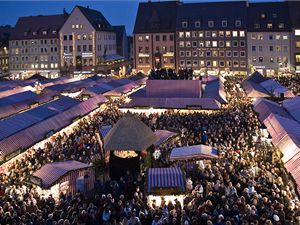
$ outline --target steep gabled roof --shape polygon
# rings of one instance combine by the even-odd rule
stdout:
[[[96,30],[112,30],[111,24],[110,24],[100,11],[99,11],[92,9],[80,6],[76,6],[82,13],[94,28]],[[100,27],[99,25],[100,23]]]
[[[166,1],[162,2],[146,2],[140,3],[137,14],[133,33],[159,32],[175,32],[176,24],[176,18],[177,8],[178,2],[174,1]]]
[[[125,116],[119,120],[107,134],[104,139],[104,150],[125,150],[140,151],[145,150],[159,140],[159,139],[150,128],[145,125],[142,121],[132,116]]]
[[[15,27],[11,35],[10,40],[22,40],[46,38],[57,38],[59,34],[59,31],[62,26],[65,22],[68,17],[68,14],[59,14],[57,15],[43,15],[35,16],[21,17],[19,18]],[[48,32],[47,33],[43,34],[44,31]]]

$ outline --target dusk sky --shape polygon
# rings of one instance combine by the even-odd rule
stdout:
[[[1,14],[0,15],[0,25],[10,25],[14,26],[16,24],[18,17],[25,16],[36,15],[59,14],[63,12],[63,8],[65,8],[67,12],[72,12],[71,11],[75,5],[88,6],[93,9],[100,10],[103,14],[109,21],[113,25],[125,25],[126,27],[127,34],[132,34],[133,29],[139,1],[128,1],[123,1],[50,1],[0,1]],[[196,0],[194,1],[182,1],[185,2],[207,2],[210,0]],[[272,0],[277,1],[279,0]]]

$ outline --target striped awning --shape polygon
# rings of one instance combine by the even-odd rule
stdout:
[[[169,139],[177,135],[177,133],[166,130],[157,130],[153,133],[160,138],[159,139],[159,140],[153,145],[158,146],[161,144],[165,142]]]
[[[111,129],[113,127],[110,125],[106,125],[108,126],[102,126],[100,129],[100,135],[104,140],[105,137]]]
[[[49,188],[54,184],[62,177],[68,173],[75,170],[85,169],[91,167],[90,165],[76,161],[71,160],[73,161],[65,161],[57,162],[46,164],[40,168],[40,169],[33,173],[33,174],[30,179],[32,180],[30,181],[44,188]]]
[[[149,168],[148,171],[148,192],[150,193],[154,191],[154,189],[166,188],[179,188],[183,193],[185,190],[185,182],[184,175],[181,169],[177,167],[171,167],[169,168]]]
[[[174,161],[175,160],[186,160],[204,158],[217,158],[218,156],[218,151],[210,146],[202,145],[195,145],[193,146],[188,146],[176,148],[173,149],[170,156],[170,160]]]

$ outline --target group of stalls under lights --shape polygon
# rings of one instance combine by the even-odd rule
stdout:
[[[154,132],[137,118],[130,116],[122,117],[114,126],[104,126],[100,128],[100,135],[103,142],[103,146],[107,156],[107,162],[110,167],[110,177],[113,179],[119,179],[119,177],[125,175],[127,170],[134,174],[140,173],[140,162],[143,157],[149,156],[149,152],[153,154],[149,157],[155,158],[153,150],[153,146],[157,146],[171,139],[176,137],[176,133],[165,130],[158,130]],[[146,168],[146,174],[147,180],[145,185],[148,196],[148,205],[160,205],[164,200],[167,204],[170,200],[175,204],[177,200],[183,207],[183,201],[186,191],[186,182],[185,175],[182,164],[187,165],[191,162],[196,162],[202,159],[209,159],[218,158],[218,151],[210,146],[200,145],[190,146],[173,149],[170,157],[171,161],[175,161],[174,166],[167,168]]]
[[[300,106],[299,108],[300,101],[300,97],[295,97],[290,99],[284,100],[281,105],[275,102],[262,98],[257,100],[253,102],[253,106],[254,110],[258,115],[259,120],[265,125],[266,129],[270,136],[273,144],[276,147],[281,151],[282,155],[282,160],[287,170],[293,177],[297,185],[298,192],[300,192],[300,125]]]

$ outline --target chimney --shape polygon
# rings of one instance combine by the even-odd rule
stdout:
[[[89,5],[87,5],[88,10],[89,9]]]

